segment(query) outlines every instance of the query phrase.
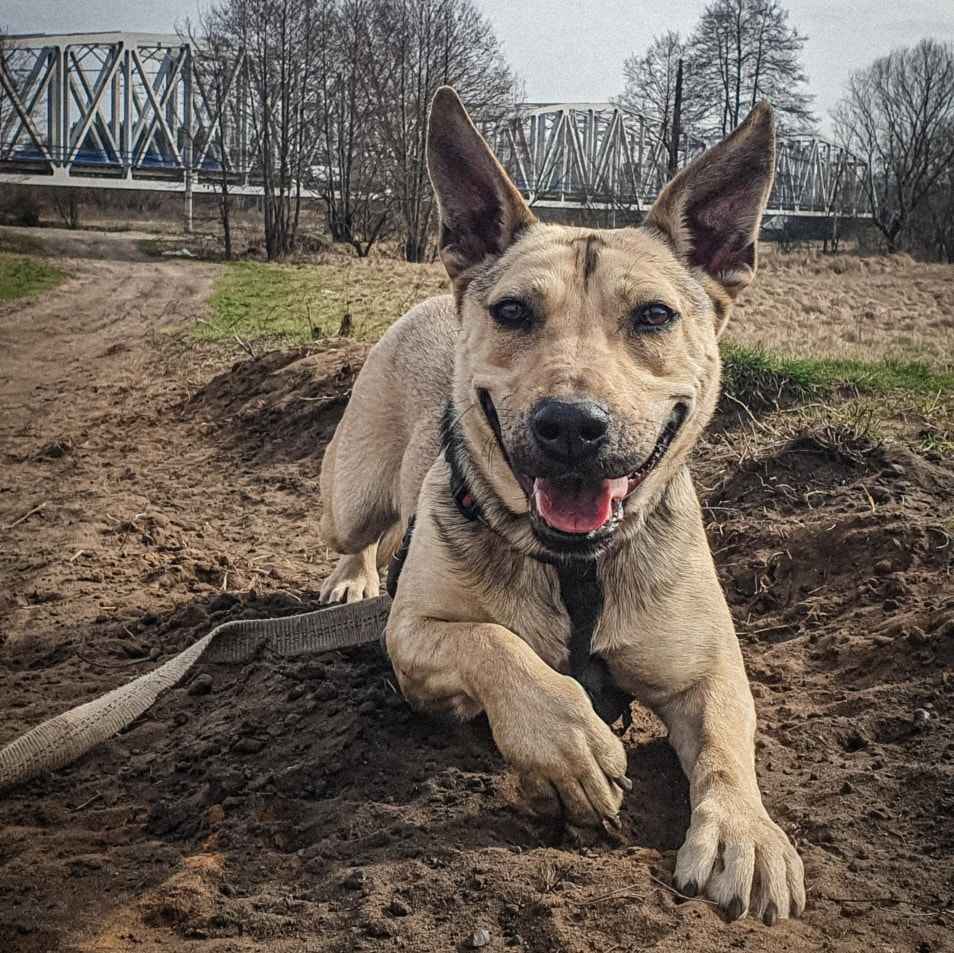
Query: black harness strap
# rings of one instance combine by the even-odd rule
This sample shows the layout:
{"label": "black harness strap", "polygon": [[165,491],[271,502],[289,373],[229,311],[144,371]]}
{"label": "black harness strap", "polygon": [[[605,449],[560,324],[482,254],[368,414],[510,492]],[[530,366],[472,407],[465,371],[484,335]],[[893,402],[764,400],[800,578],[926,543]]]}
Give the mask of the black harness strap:
{"label": "black harness strap", "polygon": [[631,704],[634,698],[617,686],[605,660],[592,652],[592,637],[603,609],[604,597],[595,560],[557,564],[561,598],[566,608],[571,623],[570,656],[570,673],[583,687],[589,696],[595,711],[610,726],[622,717],[624,730],[631,724]]}
{"label": "black harness strap", "polygon": [[389,562],[386,584],[386,589],[389,596],[394,599],[397,589],[399,578],[407,558],[413,534],[415,522],[415,516],[413,513],[410,518],[400,546],[391,558]]}
{"label": "black harness strap", "polygon": [[[633,697],[621,690],[615,683],[604,659],[592,653],[592,638],[603,609],[604,597],[595,560],[556,563],[562,600],[569,616],[571,628],[570,651],[570,673],[584,688],[591,700],[595,711],[610,726],[622,717],[624,729],[631,724],[631,705]],[[487,524],[479,505],[469,488],[454,450],[450,405],[448,404],[442,421],[444,456],[449,468],[449,490],[456,507],[466,521]],[[408,554],[415,523],[412,515],[400,546],[390,561],[387,582],[388,595],[395,597],[399,578]]]}

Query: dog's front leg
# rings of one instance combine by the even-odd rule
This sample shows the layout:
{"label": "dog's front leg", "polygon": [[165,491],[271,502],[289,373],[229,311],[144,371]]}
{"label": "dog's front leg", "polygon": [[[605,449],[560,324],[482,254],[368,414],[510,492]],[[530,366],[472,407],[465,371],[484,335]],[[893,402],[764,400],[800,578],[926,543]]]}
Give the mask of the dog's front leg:
{"label": "dog's front leg", "polygon": [[536,808],[558,803],[568,822],[581,826],[616,825],[624,787],[628,787],[626,754],[620,741],[596,714],[579,682],[552,669],[523,640],[504,627],[489,623],[455,623],[412,617],[403,621],[392,614],[387,633],[387,649],[405,697],[425,707],[452,709],[465,718],[486,710],[495,742],[505,759],[521,776],[522,787]]}
{"label": "dog's front leg", "polygon": [[783,831],[773,822],[763,806],[755,771],[754,753],[755,711],[739,648],[733,637],[716,668],[698,683],[656,708],[670,730],[670,739],[689,781],[692,812],[689,831],[677,858],[675,877],[677,889],[690,896],[703,892],[720,906],[729,919],[741,917],[749,910],[770,925],[777,920],[800,915],[805,904],[803,863]]}

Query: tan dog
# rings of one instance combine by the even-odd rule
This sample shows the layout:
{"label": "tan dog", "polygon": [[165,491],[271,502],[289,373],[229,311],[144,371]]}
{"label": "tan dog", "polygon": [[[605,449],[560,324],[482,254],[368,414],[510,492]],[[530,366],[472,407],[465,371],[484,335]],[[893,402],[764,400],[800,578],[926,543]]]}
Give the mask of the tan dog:
{"label": "tan dog", "polygon": [[631,695],[661,716],[689,781],[693,816],[674,871],[677,887],[686,894],[706,893],[732,920],[750,911],[768,923],[801,913],[805,902],[802,862],[763,806],[754,768],[755,713],[738,642],[713,564],[686,459],[718,402],[720,369],[717,339],[737,295],[755,276],[757,234],[774,173],[774,130],[770,108],[760,104],[734,134],[692,163],[668,185],[639,229],[593,230],[539,224],[467,117],[454,91],[444,87],[433,100],[427,159],[441,214],[440,252],[455,294],[428,300],[401,318],[371,351],[322,465],[323,533],[343,557],[322,591],[326,601],[378,594],[378,547],[391,550],[414,513],[417,521],[385,636],[401,691],[414,702],[471,716],[485,710],[496,742],[537,809],[559,811],[574,824],[615,824],[627,781],[625,749],[607,723],[626,713]]}

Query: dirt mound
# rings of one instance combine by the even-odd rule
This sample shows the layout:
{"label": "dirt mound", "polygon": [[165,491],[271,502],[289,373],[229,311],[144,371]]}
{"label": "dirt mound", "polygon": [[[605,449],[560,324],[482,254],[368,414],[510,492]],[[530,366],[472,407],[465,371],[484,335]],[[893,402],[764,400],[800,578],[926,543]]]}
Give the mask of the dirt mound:
{"label": "dirt mound", "polygon": [[[60,827],[74,814],[97,816],[96,850],[69,868],[82,882],[77,892],[89,903],[109,878],[109,858],[145,839],[156,858],[149,890],[138,904],[146,923],[170,927],[186,937],[299,937],[305,924],[321,924],[330,949],[350,950],[353,937],[432,936],[435,950],[456,936],[466,923],[488,924],[511,939],[537,921],[555,938],[568,939],[577,921],[559,896],[568,885],[600,886],[606,866],[624,868],[633,849],[602,844],[581,853],[561,848],[563,833],[525,812],[482,721],[466,726],[413,714],[394,688],[389,664],[379,646],[291,662],[263,659],[237,670],[215,666],[200,669],[135,726],[77,765],[20,788],[0,808],[0,816],[29,826]],[[623,818],[642,859],[664,874],[663,852],[677,848],[688,820],[687,785],[653,718],[644,714],[630,733],[631,771],[636,786]],[[180,607],[163,619],[148,616],[125,626],[129,645],[160,644],[164,654],[180,650],[221,621],[301,612],[303,603],[287,596],[221,595]],[[38,692],[63,698],[77,670],[73,653],[35,649],[11,664]],[[5,874],[22,879],[25,897],[44,889],[36,876],[49,877],[45,839],[19,838]],[[0,928],[22,937],[20,949],[52,950],[51,934],[31,929],[32,906],[13,903]],[[85,649],[84,660],[92,666],[115,666],[117,653],[111,639]],[[185,870],[173,874],[164,843],[179,844],[189,855]],[[109,820],[136,806],[136,826],[108,833]],[[552,903],[540,903],[540,892],[556,892]],[[501,869],[511,871],[506,882],[496,883]],[[51,815],[37,804],[57,805]]]}
{"label": "dirt mound", "polygon": [[354,380],[369,348],[343,339],[330,345],[287,351],[272,351],[250,360],[238,362],[197,391],[183,407],[184,411],[223,431],[230,443],[242,449],[242,462],[259,463],[275,460],[296,461],[317,455],[330,438],[348,400]]}
{"label": "dirt mound", "polygon": [[[425,953],[474,947],[582,952],[601,949],[808,951],[894,949],[931,953],[949,948],[954,906],[954,745],[949,734],[954,700],[954,599],[951,595],[954,476],[950,468],[820,429],[781,444],[750,435],[743,460],[725,440],[702,447],[696,463],[713,550],[736,619],[761,718],[758,768],[767,804],[806,858],[810,894],[805,919],[770,929],[749,921],[726,926],[705,902],[679,903],[667,886],[688,818],[687,785],[658,721],[640,710],[626,739],[635,791],[626,797],[622,840],[578,843],[525,812],[482,720],[463,727],[412,713],[396,693],[387,660],[378,645],[290,661],[263,656],[240,668],[204,666],[128,731],[72,766],[19,788],[0,800],[0,946],[17,951],[152,951],[187,946],[196,952],[408,949]],[[315,471],[365,353],[362,346],[338,342],[320,349],[270,353],[232,366],[186,398],[146,388],[139,415],[89,392],[69,410],[91,418],[38,420],[12,442],[9,460],[20,476],[56,486],[55,511],[79,522],[83,508],[111,507],[87,542],[65,542],[70,522],[24,524],[16,566],[38,591],[28,613],[22,594],[8,608],[18,627],[0,655],[1,741],[170,657],[221,621],[299,612],[314,606],[317,583],[329,564],[314,557]],[[109,566],[95,583],[92,569],[61,558],[63,550],[91,552]],[[122,496],[131,468],[150,496]],[[89,611],[45,615],[50,605],[89,603]],[[108,505],[93,492],[109,468]],[[177,367],[162,352],[152,370]]]}

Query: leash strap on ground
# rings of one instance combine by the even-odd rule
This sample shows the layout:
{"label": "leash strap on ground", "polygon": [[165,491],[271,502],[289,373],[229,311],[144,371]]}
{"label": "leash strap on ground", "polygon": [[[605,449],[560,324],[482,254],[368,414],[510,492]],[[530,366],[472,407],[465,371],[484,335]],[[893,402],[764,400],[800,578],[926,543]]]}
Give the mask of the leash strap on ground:
{"label": "leash strap on ground", "polygon": [[391,605],[390,597],[386,595],[284,618],[231,621],[218,626],[197,642],[156,669],[91,701],[76,707],[37,726],[0,750],[0,791],[43,773],[65,766],[130,725],[153,705],[161,695],[178,684],[198,662],[239,663],[248,660],[265,647],[272,653],[283,656],[326,652],[376,641],[382,635]]}

